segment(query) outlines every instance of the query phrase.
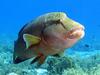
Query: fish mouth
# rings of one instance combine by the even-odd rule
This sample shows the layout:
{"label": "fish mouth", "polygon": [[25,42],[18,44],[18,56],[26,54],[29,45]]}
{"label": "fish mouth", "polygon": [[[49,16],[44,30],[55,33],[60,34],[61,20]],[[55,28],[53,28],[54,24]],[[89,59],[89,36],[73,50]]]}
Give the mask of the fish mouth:
{"label": "fish mouth", "polygon": [[84,37],[84,33],[85,35],[84,31],[84,27],[82,26],[78,27],[74,27],[69,31],[66,33],[66,38],[73,39],[78,39],[79,37],[79,39]]}

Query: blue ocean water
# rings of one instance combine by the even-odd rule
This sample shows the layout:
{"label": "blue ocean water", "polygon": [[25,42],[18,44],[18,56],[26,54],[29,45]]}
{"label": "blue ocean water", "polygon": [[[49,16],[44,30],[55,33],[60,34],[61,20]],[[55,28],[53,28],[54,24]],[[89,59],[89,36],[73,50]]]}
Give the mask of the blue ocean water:
{"label": "blue ocean water", "polygon": [[[7,64],[3,64],[2,63],[0,59],[0,65],[1,67],[5,68],[2,70],[1,68],[0,71],[0,75],[6,75],[2,72],[6,72],[4,70],[5,69],[6,71],[6,69],[5,65],[9,64],[11,62],[10,60],[12,56],[9,57],[5,56],[9,54],[8,49],[11,53],[13,52],[12,49],[13,41],[15,40],[16,36],[21,28],[28,22],[29,22],[39,16],[45,13],[54,12],[64,12],[71,18],[76,21],[77,21],[85,26],[85,37],[77,44],[73,47],[70,49],[73,51],[68,53],[72,55],[77,54],[75,51],[80,51],[77,53],[81,56],[87,56],[89,55],[98,53],[98,58],[97,56],[96,60],[92,60],[95,62],[93,63],[97,63],[95,67],[98,65],[100,66],[99,56],[100,46],[100,0],[78,0],[80,1],[74,0],[0,0],[0,35],[0,54],[5,53],[2,55],[1,56],[3,62],[6,59]],[[98,75],[100,75],[100,68],[96,68],[98,72],[95,73]],[[13,68],[12,70],[9,72],[13,72]],[[93,74],[89,74],[87,75],[91,75]],[[86,66],[85,63],[84,65]],[[8,70],[7,71],[9,74]],[[83,74],[85,75],[85,73]],[[20,75],[22,75],[21,73]]]}

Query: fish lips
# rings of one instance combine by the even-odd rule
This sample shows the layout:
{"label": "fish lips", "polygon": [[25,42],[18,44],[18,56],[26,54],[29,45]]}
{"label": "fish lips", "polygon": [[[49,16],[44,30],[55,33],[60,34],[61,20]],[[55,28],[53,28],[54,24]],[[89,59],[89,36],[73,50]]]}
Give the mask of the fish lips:
{"label": "fish lips", "polygon": [[84,30],[84,26],[79,26],[81,27],[74,27],[69,31],[67,31],[65,35],[66,39],[68,38],[69,39],[79,39],[83,38],[85,34]]}

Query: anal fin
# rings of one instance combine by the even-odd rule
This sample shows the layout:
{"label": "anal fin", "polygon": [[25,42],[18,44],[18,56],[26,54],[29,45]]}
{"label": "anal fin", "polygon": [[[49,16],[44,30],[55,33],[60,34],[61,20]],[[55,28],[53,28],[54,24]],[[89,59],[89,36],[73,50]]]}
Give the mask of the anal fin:
{"label": "anal fin", "polygon": [[37,56],[36,58],[32,60],[30,64],[32,64],[39,60],[40,56]]}
{"label": "anal fin", "polygon": [[34,59],[31,61],[31,65],[32,64],[36,62],[38,62],[37,65],[37,67],[40,67],[44,62],[46,58],[47,57],[42,54],[39,55]]}

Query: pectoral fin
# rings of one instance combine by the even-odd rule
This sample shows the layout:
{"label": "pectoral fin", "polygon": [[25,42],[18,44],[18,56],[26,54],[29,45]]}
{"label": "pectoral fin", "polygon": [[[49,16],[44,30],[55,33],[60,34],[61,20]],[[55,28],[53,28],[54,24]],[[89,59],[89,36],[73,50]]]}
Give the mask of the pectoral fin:
{"label": "pectoral fin", "polygon": [[38,44],[40,42],[41,38],[38,37],[33,35],[28,34],[24,34],[23,37],[24,40],[26,44],[26,48],[28,48],[33,45]]}

